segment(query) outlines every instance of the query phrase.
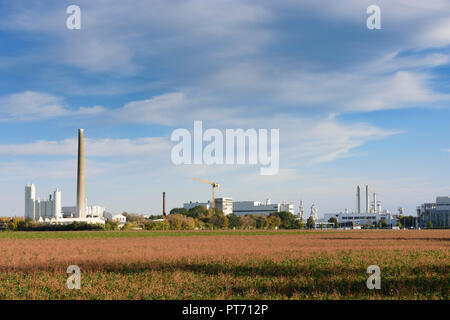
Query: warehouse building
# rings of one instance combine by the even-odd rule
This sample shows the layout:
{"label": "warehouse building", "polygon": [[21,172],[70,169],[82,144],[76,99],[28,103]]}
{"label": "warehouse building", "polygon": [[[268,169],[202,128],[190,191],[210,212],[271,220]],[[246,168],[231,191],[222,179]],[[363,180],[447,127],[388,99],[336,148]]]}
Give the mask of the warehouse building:
{"label": "warehouse building", "polygon": [[390,213],[387,212],[383,213],[325,213],[323,220],[326,222],[335,217],[340,227],[347,227],[364,226],[368,224],[372,226],[376,223],[377,224],[382,221],[384,221],[388,227],[396,226],[398,222]]}
{"label": "warehouse building", "polygon": [[[271,203],[270,199],[267,199],[265,203],[254,201],[237,201],[233,202],[231,198],[216,198],[215,201],[216,208],[220,209],[226,216],[232,213],[239,216],[243,216],[248,214],[257,215],[268,215],[273,212],[277,212],[286,211],[290,212],[294,215],[294,207],[293,203],[286,204],[284,203]],[[194,202],[184,203],[183,207],[188,210],[193,208],[197,206],[202,206],[209,210],[212,208],[212,204],[209,200],[208,202]]]}
{"label": "warehouse building", "polygon": [[436,228],[446,228],[450,227],[450,196],[440,196],[436,198],[436,203],[425,203],[417,207],[417,212],[418,220],[417,218],[418,227],[423,228],[427,228],[431,227]]}
{"label": "warehouse building", "polygon": [[265,203],[254,201],[239,201],[233,202],[233,214],[239,216],[243,216],[248,214],[257,215],[268,215],[273,212],[280,212],[285,211],[290,212],[294,215],[294,207],[293,203],[271,203],[271,199],[267,199]]}

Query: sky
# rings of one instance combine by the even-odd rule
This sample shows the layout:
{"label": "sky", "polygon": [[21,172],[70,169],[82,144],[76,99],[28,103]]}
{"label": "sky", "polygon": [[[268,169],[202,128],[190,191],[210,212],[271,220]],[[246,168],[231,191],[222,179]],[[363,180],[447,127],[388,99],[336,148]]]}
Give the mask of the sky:
{"label": "sky", "polygon": [[[212,195],[209,186],[190,179],[197,177],[221,183],[215,196],[243,200],[293,202],[297,213],[300,199],[304,201],[307,213],[314,202],[321,217],[324,213],[356,210],[356,185],[369,185],[384,207],[395,213],[400,206],[409,214],[415,214],[415,206],[450,193],[450,1],[446,0],[369,0],[272,0],[188,0],[10,1],[0,0],[0,188],[1,216],[24,216],[24,185],[35,183],[38,197],[45,198],[57,187],[62,190],[62,206],[74,205],[76,197],[76,141],[78,128],[84,128],[86,161],[86,193],[88,204],[104,205],[109,212],[135,212],[145,214],[160,214],[162,210],[162,191],[167,192],[167,208],[179,207],[187,201],[208,201]],[[202,121],[204,129],[279,129],[280,165],[277,175],[260,175],[260,165],[175,165],[171,160],[171,151],[175,143],[169,139],[175,129],[184,128],[192,132],[195,119]],[[66,8],[73,3],[81,8],[81,29],[68,30]],[[366,25],[368,5],[377,4],[381,11],[381,29],[369,30]]]}

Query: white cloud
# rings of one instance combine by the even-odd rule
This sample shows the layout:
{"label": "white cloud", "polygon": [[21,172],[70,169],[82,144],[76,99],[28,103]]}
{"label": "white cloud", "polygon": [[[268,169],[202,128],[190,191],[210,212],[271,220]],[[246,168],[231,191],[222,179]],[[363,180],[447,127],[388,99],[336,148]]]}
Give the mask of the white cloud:
{"label": "white cloud", "polygon": [[450,13],[450,9],[447,0],[436,0],[431,2],[427,2],[420,0],[378,0],[375,4],[373,0],[341,0],[338,4],[333,0],[323,0],[319,1],[311,0],[305,0],[300,2],[295,0],[287,0],[282,2],[276,1],[281,6],[287,6],[304,9],[304,10],[313,9],[315,14],[334,19],[356,22],[365,21],[366,17],[366,8],[371,5],[376,4],[381,8],[382,21],[389,22],[389,25],[393,25],[396,23],[404,23],[410,21],[414,21],[419,28],[421,22],[426,23],[432,17],[445,15]]}
{"label": "white cloud", "polygon": [[389,109],[397,109],[406,107],[425,106],[431,106],[431,103],[450,99],[449,95],[434,93],[427,85],[427,76],[404,71],[400,71],[388,78],[377,82],[367,87],[361,86],[360,96],[358,100],[349,105],[354,110],[369,111]]}
{"label": "white cloud", "polygon": [[110,114],[116,121],[125,122],[132,122],[160,124],[169,125],[178,121],[177,118],[187,111],[185,97],[183,93],[178,92],[174,93],[164,94],[149,99],[138,101],[129,102],[119,109]]}
{"label": "white cloud", "polygon": [[133,60],[133,55],[130,49],[125,45],[121,43],[111,41],[107,39],[98,39],[92,38],[90,39],[80,39],[67,44],[67,47],[60,49],[59,58],[58,60],[62,63],[74,66],[92,72],[108,72],[120,74],[129,75],[137,73],[140,69]]}
{"label": "white cloud", "polygon": [[448,65],[450,62],[450,56],[445,53],[433,53],[416,56],[417,55],[402,56],[398,50],[385,55],[367,65],[364,71],[369,72],[374,74],[398,72],[400,70],[406,71],[407,70],[428,69],[440,66]]}
{"label": "white cloud", "polygon": [[[68,160],[32,161],[24,161],[6,162],[0,163],[0,181],[40,181],[47,180],[76,179],[77,162],[76,158]],[[85,166],[85,173],[87,178],[103,175],[114,174],[119,170],[124,170],[129,167],[129,163],[117,162],[106,162],[90,159],[86,159]]]}
{"label": "white cloud", "polygon": [[11,120],[28,121],[46,119],[66,115],[67,111],[62,105],[62,98],[43,93],[27,91],[26,92],[13,94],[0,98],[0,120],[3,121]]}
{"label": "white cloud", "polygon": [[[426,73],[417,71],[401,70],[400,66],[412,66],[413,59],[403,59],[399,62],[390,60],[384,65],[378,61],[368,68],[352,72],[314,72],[285,70],[278,67],[255,64],[238,64],[219,71],[206,81],[202,88],[206,94],[216,94],[224,99],[231,98],[244,100],[255,99],[262,107],[267,106],[272,109],[277,106],[278,111],[286,111],[286,107],[301,109],[319,114],[325,112],[362,112],[378,110],[423,106],[431,106],[435,103],[450,99],[449,95],[441,94],[434,92],[430,84],[432,77]],[[431,55],[419,61],[423,64],[429,64],[441,65],[448,62],[448,57],[443,55]]]}
{"label": "white cloud", "polygon": [[[64,4],[57,2],[47,2],[43,4],[35,4],[24,7],[13,6],[10,14],[0,22],[0,28],[55,35],[57,44],[53,48],[48,48],[48,52],[57,62],[81,68],[85,71],[96,73],[107,72],[131,75],[141,70],[140,66],[153,59],[158,59],[166,55],[173,55],[173,50],[183,52],[183,48],[198,48],[197,55],[205,58],[234,57],[259,51],[259,48],[271,38],[271,33],[260,26],[270,18],[270,14],[260,3],[250,3],[237,0],[219,0],[215,1],[193,0],[172,2],[157,0],[152,1],[136,0],[132,4],[118,0],[100,3],[85,0],[81,0],[76,3],[81,7],[81,29],[76,32],[68,33],[64,23],[66,17]],[[202,49],[208,47],[208,54],[204,54]]]}
{"label": "white cloud", "polygon": [[422,47],[434,47],[438,48],[443,47],[447,47],[450,43],[450,15],[445,18],[429,24],[425,26],[417,36],[417,40]]}
{"label": "white cloud", "polygon": [[105,111],[103,107],[96,106],[92,108],[81,108],[77,111],[70,111],[65,105],[62,97],[55,96],[50,94],[32,91],[26,91],[19,93],[14,93],[6,96],[0,97],[0,122],[19,121],[36,121],[59,117],[82,115],[91,115],[101,113]]}
{"label": "white cloud", "polygon": [[[170,145],[166,138],[147,138],[125,139],[100,139],[96,140],[85,138],[85,156],[108,157],[128,157],[150,155],[154,153],[169,152]],[[33,156],[77,155],[77,139],[66,139],[61,141],[49,141],[43,140],[30,143],[20,144],[6,144],[0,145],[0,155],[22,155]]]}
{"label": "white cloud", "polygon": [[[369,141],[383,139],[393,135],[401,133],[399,130],[390,130],[375,127],[369,124],[361,123],[343,123],[333,118],[312,118],[300,117],[296,118],[288,117],[276,117],[269,122],[266,120],[265,126],[269,128],[278,125],[280,129],[280,152],[285,168],[297,168],[299,163],[316,163],[329,162],[338,158],[349,156],[350,152],[368,142]],[[248,123],[250,125],[257,125],[256,121]]]}

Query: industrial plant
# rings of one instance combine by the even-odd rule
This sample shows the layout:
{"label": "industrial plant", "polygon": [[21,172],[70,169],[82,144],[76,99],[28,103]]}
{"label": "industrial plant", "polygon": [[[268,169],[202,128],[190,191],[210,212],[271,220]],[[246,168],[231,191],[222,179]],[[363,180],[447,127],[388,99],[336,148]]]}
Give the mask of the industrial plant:
{"label": "industrial plant", "polygon": [[323,221],[328,221],[332,218],[335,218],[341,227],[354,227],[377,224],[384,221],[387,226],[397,226],[398,222],[397,216],[393,215],[387,210],[382,210],[382,206],[381,201],[377,200],[377,193],[373,192],[373,199],[370,203],[370,189],[368,185],[365,186],[365,209],[362,213],[361,206],[361,190],[360,186],[357,186],[356,193],[356,212],[350,213],[347,208],[344,213],[325,213]]}
{"label": "industrial plant", "polygon": [[[25,185],[25,218],[33,221],[54,224],[69,224],[75,222],[85,222],[91,224],[103,224],[108,220],[114,220],[120,223],[126,223],[125,215],[108,213],[103,206],[96,205],[88,206],[85,194],[84,165],[84,133],[82,128],[78,130],[78,152],[76,205],[63,207],[61,203],[61,192],[58,188],[44,200],[36,196],[36,188],[34,184]],[[387,227],[397,227],[400,216],[404,215],[403,209],[399,208],[398,213],[392,214],[387,210],[382,208],[382,203],[377,197],[377,193],[373,192],[371,197],[369,185],[365,185],[364,210],[362,204],[362,195],[360,186],[356,186],[356,208],[353,213],[346,209],[342,212],[336,213],[324,213],[323,218],[319,218],[318,210],[315,204],[311,205],[308,218],[305,216],[304,203],[301,199],[296,219],[305,223],[311,217],[317,227],[330,227],[336,224],[340,227],[357,229],[363,226],[372,226],[382,224]],[[206,202],[191,201],[183,204],[183,208],[188,210],[200,205],[209,210],[218,209],[226,215],[233,214],[237,216],[254,215],[269,215],[275,212],[291,212],[294,216],[294,204],[290,202],[273,203],[269,198],[265,202],[253,201],[235,201],[230,197],[215,198],[215,192],[220,183],[198,178],[191,179],[211,186],[212,198]],[[436,203],[425,203],[417,207],[417,215],[414,219],[415,228],[444,227],[450,227],[450,197],[437,197]],[[166,193],[163,191],[162,215],[166,218]]]}
{"label": "industrial plant", "polygon": [[83,222],[91,224],[105,224],[105,220],[115,220],[121,223],[125,222],[126,217],[122,215],[116,215],[106,212],[104,207],[96,205],[88,207],[85,195],[84,164],[84,133],[83,129],[79,129],[78,134],[78,154],[77,177],[77,202],[75,206],[62,207],[61,202],[61,192],[58,188],[49,196],[47,200],[42,200],[36,197],[36,188],[34,184],[29,184],[25,186],[25,219],[37,222],[56,224],[69,224],[75,222]]}
{"label": "industrial plant", "polygon": [[[377,224],[381,221],[385,222],[387,226],[397,226],[398,220],[397,216],[393,215],[387,210],[382,210],[382,206],[381,201],[377,200],[377,195],[374,191],[372,203],[370,200],[370,190],[368,185],[366,185],[365,206],[365,212],[361,211],[361,188],[357,185],[356,200],[356,212],[350,213],[347,208],[345,212],[335,213],[325,213],[323,219],[319,219],[317,207],[313,204],[311,205],[309,217],[312,217],[317,227],[322,226],[330,226],[334,224],[330,222],[330,218],[336,218],[339,227],[359,228],[361,226]],[[201,206],[210,209],[216,208],[222,211],[226,215],[233,214],[238,216],[253,215],[268,215],[274,212],[280,212],[284,211],[294,214],[294,205],[292,202],[288,203],[273,203],[268,198],[265,202],[251,201],[233,201],[232,198],[214,198],[214,189],[220,185],[203,179],[193,178],[195,180],[212,185],[213,191],[213,196],[212,201],[202,202],[194,202],[184,203],[183,207],[188,210],[197,206]],[[301,199],[297,219],[306,223],[303,201]]]}
{"label": "industrial plant", "polygon": [[[386,209],[383,209],[381,201],[377,197],[377,193],[373,191],[371,200],[370,188],[368,184],[365,187],[364,206],[363,210],[361,187],[356,186],[356,209],[353,213],[346,209],[342,212],[336,213],[324,213],[323,218],[319,218],[318,210],[315,204],[311,204],[309,216],[306,218],[304,205],[302,200],[300,200],[299,210],[295,218],[305,223],[311,216],[316,227],[335,227],[334,223],[329,221],[335,220],[339,227],[344,228],[358,229],[362,227],[373,226],[377,226],[381,223],[385,227],[397,228],[400,217],[404,215],[404,208],[399,208],[397,213],[393,214]],[[222,211],[226,215],[233,214],[238,216],[253,215],[269,215],[274,212],[280,212],[284,211],[294,214],[294,206],[292,202],[288,203],[272,203],[269,198],[265,202],[251,201],[233,201],[231,197],[223,198],[214,198],[214,189],[220,185],[217,183],[195,178],[195,180],[213,185],[213,197],[211,201],[204,202],[192,201],[183,204],[183,208],[188,210],[197,206],[201,206],[210,209],[216,208]],[[438,197],[436,204],[425,204],[418,208],[418,218],[414,218],[416,228],[424,227],[430,221],[436,225],[443,226],[448,226],[450,214],[450,197]]]}

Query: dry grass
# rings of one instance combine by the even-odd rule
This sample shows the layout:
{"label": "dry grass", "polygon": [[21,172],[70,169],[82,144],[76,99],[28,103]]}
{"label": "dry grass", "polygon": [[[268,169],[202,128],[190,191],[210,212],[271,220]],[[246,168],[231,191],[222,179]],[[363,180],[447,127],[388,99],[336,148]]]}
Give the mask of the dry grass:
{"label": "dry grass", "polygon": [[[450,271],[450,231],[420,230],[413,231],[377,230],[372,231],[330,232],[272,235],[224,235],[160,237],[72,239],[0,239],[0,298],[5,299],[242,299],[436,299],[449,299]],[[80,266],[82,273],[82,290],[68,290],[65,286],[67,267],[73,264]],[[376,292],[366,289],[367,267],[374,264],[380,266],[382,275],[382,289]]]}

